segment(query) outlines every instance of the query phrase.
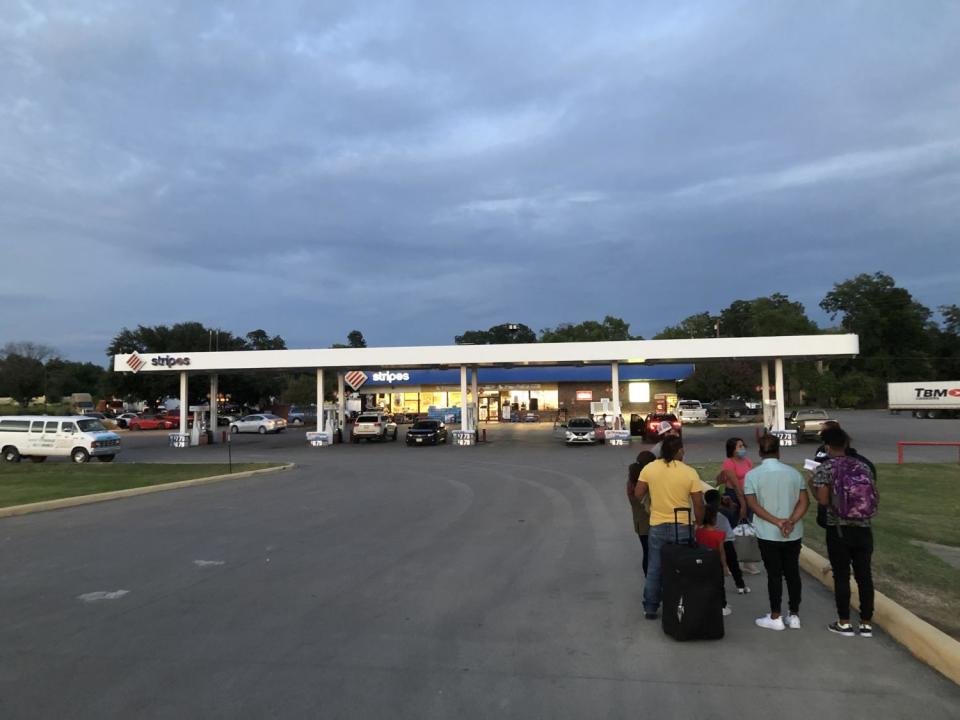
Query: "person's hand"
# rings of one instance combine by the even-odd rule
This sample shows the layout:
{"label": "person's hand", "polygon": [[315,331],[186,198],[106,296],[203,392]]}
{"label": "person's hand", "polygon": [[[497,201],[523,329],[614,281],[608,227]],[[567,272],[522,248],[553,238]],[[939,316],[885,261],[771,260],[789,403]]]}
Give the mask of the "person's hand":
{"label": "person's hand", "polygon": [[795,527],[795,523],[788,519],[782,522],[784,523],[781,526],[781,532],[784,537],[787,537],[791,534]]}
{"label": "person's hand", "polygon": [[789,521],[779,518],[775,518],[775,520],[773,524],[781,530],[781,532],[783,531],[784,525]]}

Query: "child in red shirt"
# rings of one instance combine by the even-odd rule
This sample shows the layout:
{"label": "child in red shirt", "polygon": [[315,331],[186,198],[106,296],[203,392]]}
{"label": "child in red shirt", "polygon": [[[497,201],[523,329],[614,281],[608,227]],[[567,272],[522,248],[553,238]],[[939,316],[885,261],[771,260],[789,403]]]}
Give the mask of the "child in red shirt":
{"label": "child in red shirt", "polygon": [[725,577],[728,573],[724,545],[726,533],[716,527],[718,508],[707,504],[704,509],[703,525],[696,532],[696,540],[698,544],[711,549],[719,553],[721,562],[721,574],[719,578],[724,605],[723,610],[723,615],[731,615],[732,609],[726,604],[725,585]]}

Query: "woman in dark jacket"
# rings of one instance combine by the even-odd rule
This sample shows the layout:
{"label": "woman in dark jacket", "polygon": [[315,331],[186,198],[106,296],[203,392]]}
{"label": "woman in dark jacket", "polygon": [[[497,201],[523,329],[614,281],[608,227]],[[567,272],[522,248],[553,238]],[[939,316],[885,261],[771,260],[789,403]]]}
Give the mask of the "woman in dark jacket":
{"label": "woman in dark jacket", "polygon": [[645,576],[647,572],[648,537],[650,522],[650,502],[649,495],[642,500],[636,498],[634,494],[641,470],[648,464],[656,460],[656,456],[651,451],[643,451],[638,454],[636,461],[629,466],[626,489],[632,512],[634,528],[639,538],[643,551],[642,568]]}

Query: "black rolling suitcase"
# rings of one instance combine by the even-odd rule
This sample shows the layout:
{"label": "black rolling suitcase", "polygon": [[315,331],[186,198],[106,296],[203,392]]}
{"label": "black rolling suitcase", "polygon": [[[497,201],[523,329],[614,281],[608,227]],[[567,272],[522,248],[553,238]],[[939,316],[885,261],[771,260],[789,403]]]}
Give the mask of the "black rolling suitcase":
{"label": "black rolling suitcase", "polygon": [[679,641],[703,639],[721,639],[724,635],[722,581],[722,569],[719,554],[712,549],[697,545],[694,536],[692,518],[689,508],[676,508],[675,512],[675,523],[679,524],[679,514],[686,511],[690,528],[690,542],[680,544],[678,528],[674,544],[663,545],[661,551],[662,597],[663,606],[662,625],[664,632]]}

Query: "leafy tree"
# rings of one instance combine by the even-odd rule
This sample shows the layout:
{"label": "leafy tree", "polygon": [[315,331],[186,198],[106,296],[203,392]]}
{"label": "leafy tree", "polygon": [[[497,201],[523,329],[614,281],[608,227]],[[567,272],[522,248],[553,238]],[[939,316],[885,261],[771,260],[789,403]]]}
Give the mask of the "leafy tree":
{"label": "leafy tree", "polygon": [[533,343],[537,341],[536,333],[524,323],[505,323],[491,327],[489,330],[468,330],[462,335],[455,336],[455,343],[459,345],[464,344],[508,344]]}
{"label": "leafy tree", "polygon": [[816,324],[808,318],[803,305],[780,293],[775,293],[768,297],[761,297],[750,300],[737,300],[720,313],[720,337],[749,337],[816,334],[820,331]]}
{"label": "leafy tree", "polygon": [[940,306],[939,311],[943,320],[935,342],[935,368],[937,378],[943,380],[955,380],[960,378],[960,306],[955,304]]}
{"label": "leafy tree", "polygon": [[287,349],[286,344],[282,337],[278,336],[270,337],[263,329],[258,329],[246,334],[246,338],[250,350],[282,350]]}
{"label": "leafy tree", "polygon": [[363,348],[367,347],[367,343],[362,333],[357,330],[353,330],[347,335],[349,348]]}
{"label": "leafy tree", "polygon": [[102,395],[102,384],[107,373],[104,368],[93,363],[88,362],[84,363],[68,361],[57,358],[52,358],[45,364],[46,380],[44,391],[48,402],[57,402],[63,397],[78,392],[87,392],[97,395]]}
{"label": "leafy tree", "polygon": [[906,289],[897,287],[893,278],[881,272],[872,274],[861,274],[849,280],[836,284],[820,303],[820,307],[834,318],[839,316],[841,327],[848,332],[858,334],[860,343],[860,357],[847,363],[843,370],[864,372],[876,378],[880,383],[934,376],[929,357],[938,328],[931,322],[931,311],[915,300]]}
{"label": "leafy tree", "polygon": [[347,336],[347,344],[335,343],[330,348],[338,349],[361,348],[367,347],[366,341],[362,333],[358,330],[352,330]]}
{"label": "leafy tree", "polygon": [[675,326],[668,326],[654,336],[653,339],[682,339],[711,338],[716,336],[715,319],[709,312],[701,312],[688,317]]}
{"label": "leafy tree", "polygon": [[742,361],[716,361],[718,362],[697,363],[694,374],[680,385],[679,392],[683,397],[699,399],[705,401],[725,399],[732,397],[748,398],[756,395],[756,386],[759,382],[759,372],[756,364]]}
{"label": "leafy tree", "polygon": [[[133,330],[124,327],[113,339],[107,349],[108,356],[136,352],[144,353],[205,352],[213,348],[222,351],[233,351],[263,349],[282,349],[287,346],[280,336],[270,337],[264,330],[254,330],[244,337],[216,328],[208,328],[197,322],[186,322],[172,325],[140,326]],[[147,374],[111,373],[105,384],[110,393],[129,399],[142,399],[152,402],[179,394],[179,382],[175,374]],[[285,382],[277,373],[224,374],[220,377],[219,390],[238,403],[252,406],[267,405],[272,397],[279,396]],[[189,394],[192,399],[205,399],[210,392],[207,378],[196,375],[190,378]]]}
{"label": "leafy tree", "polygon": [[7,353],[0,363],[0,394],[12,397],[17,403],[26,408],[34,397],[44,394],[44,364],[37,358],[24,356],[17,353]]}
{"label": "leafy tree", "polygon": [[590,320],[577,324],[563,323],[554,328],[544,328],[540,334],[540,341],[549,343],[562,342],[579,342],[612,341],[640,339],[643,338],[630,336],[629,324],[621,319],[608,315],[600,322]]}
{"label": "leafy tree", "polygon": [[56,351],[51,347],[43,344],[26,341],[20,341],[18,342],[8,342],[0,350],[0,359],[4,358],[11,354],[26,358],[34,359],[43,362],[49,358],[56,356]]}

